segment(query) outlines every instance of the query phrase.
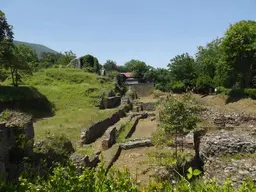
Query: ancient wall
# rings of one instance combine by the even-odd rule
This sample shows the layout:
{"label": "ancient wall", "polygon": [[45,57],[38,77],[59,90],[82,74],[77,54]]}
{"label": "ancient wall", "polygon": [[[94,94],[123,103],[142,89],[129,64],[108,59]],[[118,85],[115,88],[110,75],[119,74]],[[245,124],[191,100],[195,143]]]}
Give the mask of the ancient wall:
{"label": "ancient wall", "polygon": [[8,124],[4,123],[0,124],[0,177],[5,175],[7,174],[9,178],[13,178],[18,175],[17,172],[19,171],[20,167],[20,162],[22,162],[23,158],[32,154],[33,152],[33,146],[34,130],[32,122],[29,122],[22,125],[23,126],[19,126],[12,124]]}
{"label": "ancient wall", "polygon": [[102,99],[101,103],[100,104],[100,109],[108,109],[118,107],[121,103],[121,97],[119,96],[115,96],[113,97],[109,97],[105,99]]}
{"label": "ancient wall", "polygon": [[126,114],[125,113],[132,109],[132,105],[130,103],[129,105],[125,105],[122,109],[119,110],[110,117],[96,123],[90,127],[83,130],[82,129],[81,138],[81,144],[89,144],[93,142],[97,139],[103,135],[108,128],[116,123],[121,119],[119,118],[125,117]]}
{"label": "ancient wall", "polygon": [[139,98],[140,97],[147,96],[151,94],[152,94],[154,87],[154,83],[139,83],[141,84],[126,85],[127,88],[131,87],[132,88],[135,90]]}

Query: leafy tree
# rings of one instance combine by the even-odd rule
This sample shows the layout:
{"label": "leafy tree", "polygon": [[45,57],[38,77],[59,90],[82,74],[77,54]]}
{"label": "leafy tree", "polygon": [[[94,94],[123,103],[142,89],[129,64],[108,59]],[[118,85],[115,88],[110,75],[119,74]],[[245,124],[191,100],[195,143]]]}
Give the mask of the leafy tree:
{"label": "leafy tree", "polygon": [[[191,99],[190,95],[186,94],[188,95],[184,95],[182,99],[180,100],[173,97],[166,98],[168,99],[162,103],[159,113],[160,122],[163,129],[167,134],[171,134],[173,133],[175,134],[176,156],[177,158],[178,154],[178,145],[177,138],[179,134],[182,138],[183,138],[183,135],[196,128],[196,125],[199,120],[196,114],[197,108],[191,103]],[[182,140],[182,152],[183,150],[183,139]]]}
{"label": "leafy tree", "polygon": [[182,82],[186,85],[194,85],[195,83],[196,75],[197,73],[196,68],[196,64],[194,59],[187,53],[179,55],[178,55],[174,57],[168,65],[168,67],[170,71],[170,73],[174,81],[180,81]]}
{"label": "leafy tree", "polygon": [[252,87],[253,85],[253,80],[256,76],[256,21],[249,20],[247,21],[241,21],[234,24],[230,26],[226,32],[222,42],[222,48],[224,53],[225,65],[221,67],[220,72],[221,70],[226,73],[228,77],[226,81],[226,86],[230,87],[238,83],[241,88]]}
{"label": "leafy tree", "polygon": [[117,66],[117,71],[120,72],[128,72],[128,71],[125,66]]}
{"label": "leafy tree", "polygon": [[171,77],[170,73],[167,69],[161,68],[154,68],[152,67],[145,73],[144,78],[155,83],[156,90],[157,89],[158,89],[162,91],[170,91],[172,78]]}
{"label": "leafy tree", "polygon": [[11,73],[12,80],[12,84],[17,87],[19,82],[21,79],[22,75],[27,74],[31,74],[32,72],[31,64],[36,61],[37,57],[35,52],[29,47],[22,44],[20,44],[13,47],[13,51],[10,56],[10,59],[8,63],[8,68],[10,69]]}
{"label": "leafy tree", "polygon": [[8,24],[7,19],[2,11],[0,11],[0,66],[5,66],[8,61],[9,60],[10,60],[13,44],[12,45],[13,37],[12,26]]}
{"label": "leafy tree", "polygon": [[108,71],[117,71],[117,66],[116,62],[111,60],[107,60],[105,64],[103,65],[105,70]]}
{"label": "leafy tree", "polygon": [[196,83],[197,87],[201,87],[206,84],[211,85],[215,84],[213,83],[216,73],[216,69],[218,65],[222,64],[221,60],[222,62],[223,55],[220,47],[221,43],[221,39],[218,38],[209,43],[204,47],[203,46],[199,46],[196,54],[197,72],[198,72],[197,77],[197,81]]}
{"label": "leafy tree", "polygon": [[144,78],[145,73],[149,70],[149,66],[147,66],[145,62],[137,60],[132,59],[132,60],[129,61],[125,63],[125,67],[127,71],[132,72],[134,76],[135,76],[142,79],[143,78]]}
{"label": "leafy tree", "polygon": [[67,66],[70,62],[72,60],[76,58],[76,54],[71,51],[67,51],[62,54],[60,56],[57,62],[58,65]]}
{"label": "leafy tree", "polygon": [[82,69],[83,67],[86,71],[94,73],[99,73],[100,71],[100,65],[97,58],[89,54],[88,54],[82,57]]}
{"label": "leafy tree", "polygon": [[40,56],[39,64],[38,62],[36,66],[33,67],[40,68],[48,68],[53,66],[53,65],[57,64],[60,58],[61,58],[61,54],[59,53],[43,52]]}

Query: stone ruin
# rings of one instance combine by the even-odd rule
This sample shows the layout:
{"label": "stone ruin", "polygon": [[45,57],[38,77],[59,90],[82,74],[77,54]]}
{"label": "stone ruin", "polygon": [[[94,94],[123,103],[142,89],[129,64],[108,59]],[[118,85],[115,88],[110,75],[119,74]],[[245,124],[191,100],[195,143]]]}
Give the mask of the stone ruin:
{"label": "stone ruin", "polygon": [[22,114],[11,115],[7,120],[3,120],[0,124],[0,176],[4,177],[7,175],[8,178],[16,178],[19,172],[22,171],[23,167],[22,163],[24,157],[31,156],[33,152],[33,146],[34,130],[32,121],[30,117],[25,116]]}

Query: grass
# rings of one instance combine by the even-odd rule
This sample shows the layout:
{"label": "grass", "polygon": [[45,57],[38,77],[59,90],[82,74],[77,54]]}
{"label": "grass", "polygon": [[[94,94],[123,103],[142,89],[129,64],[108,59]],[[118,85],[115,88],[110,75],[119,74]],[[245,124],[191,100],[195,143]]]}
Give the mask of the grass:
{"label": "grass", "polygon": [[[22,80],[24,85],[28,87],[32,87],[47,98],[50,102],[54,104],[55,110],[54,116],[48,118],[40,119],[34,124],[35,132],[35,140],[42,139],[49,133],[56,135],[64,134],[69,139],[70,139],[75,147],[77,146],[77,142],[80,139],[81,129],[87,128],[94,123],[107,117],[115,111],[115,109],[107,110],[99,110],[97,106],[100,104],[100,96],[114,88],[113,82],[104,77],[98,76],[94,74],[85,72],[78,69],[61,68],[59,69],[53,68],[51,69],[45,69],[35,73],[31,76],[24,77]],[[4,84],[9,84],[8,79]]]}
{"label": "grass", "polygon": [[227,155],[227,154],[220,156],[220,159],[225,162],[231,162],[233,158],[235,160],[250,159],[256,159],[256,154],[254,153],[238,153],[231,155],[232,154]]}

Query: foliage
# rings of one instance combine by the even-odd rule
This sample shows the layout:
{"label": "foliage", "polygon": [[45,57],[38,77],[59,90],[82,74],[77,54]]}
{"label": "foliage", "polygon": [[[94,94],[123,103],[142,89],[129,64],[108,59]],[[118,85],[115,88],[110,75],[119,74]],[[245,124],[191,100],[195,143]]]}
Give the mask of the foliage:
{"label": "foliage", "polygon": [[247,21],[241,21],[234,24],[230,26],[228,30],[227,30],[223,39],[222,46],[224,54],[228,72],[229,78],[228,86],[232,86],[236,83],[240,83],[241,88],[252,87],[252,79],[255,75],[256,57],[256,21],[249,20]]}
{"label": "foliage", "polygon": [[143,79],[145,74],[149,69],[149,65],[148,67],[145,62],[137,60],[132,59],[132,60],[129,61],[124,64],[126,65],[124,65],[127,71],[132,72],[135,77]]}
{"label": "foliage", "polygon": [[151,181],[148,186],[140,186],[131,176],[127,170],[121,171],[112,171],[105,175],[105,169],[101,164],[96,170],[92,169],[92,170],[85,169],[81,174],[77,174],[76,170],[74,166],[57,167],[53,170],[53,174],[51,175],[45,180],[37,178],[33,182],[28,178],[20,177],[19,182],[19,186],[11,183],[6,183],[0,182],[1,190],[8,192],[17,191],[23,192],[27,191],[34,192],[38,191],[41,192],[60,192],[64,191],[77,192],[89,191],[102,192],[117,192],[121,191],[126,192],[158,192],[162,191],[185,192],[189,191],[194,192],[231,192],[229,191],[236,192],[256,191],[256,186],[251,179],[248,179],[243,183],[236,189],[233,185],[231,181],[227,179],[223,185],[218,185],[215,180],[211,181],[196,180],[189,182],[184,178],[181,178],[181,180],[174,184],[169,183],[168,181],[162,182]]}
{"label": "foliage", "polygon": [[167,92],[170,91],[171,87],[172,78],[169,71],[167,69],[161,68],[156,68],[151,67],[145,74],[144,77],[146,80],[151,81],[155,83],[155,88],[159,90]]}
{"label": "foliage", "polygon": [[201,171],[197,169],[195,169],[193,170],[191,166],[188,170],[187,177],[189,180],[194,176],[197,176],[201,174]]}
{"label": "foliage", "polygon": [[178,135],[181,135],[182,139],[181,147],[183,152],[183,135],[196,128],[197,123],[199,120],[196,114],[197,110],[197,109],[192,103],[191,96],[187,94],[183,96],[181,100],[179,100],[171,96],[171,97],[167,98],[167,100],[162,103],[159,113],[159,115],[161,126],[166,133],[175,133],[176,156],[177,158],[177,150],[178,144],[177,139]]}
{"label": "foliage", "polygon": [[249,96],[250,98],[255,99],[256,99],[256,89],[254,88],[255,89],[251,88],[247,88],[245,89],[244,90],[245,94]]}
{"label": "foliage", "polygon": [[86,55],[81,58],[82,68],[83,68],[88,72],[95,73],[99,74],[100,72],[100,65],[97,58],[91,55],[88,54]]}
{"label": "foliage", "polygon": [[183,53],[185,54],[178,55],[174,57],[168,65],[169,70],[171,75],[175,82],[176,81],[180,81],[184,83],[186,87],[188,86],[192,86],[195,84],[196,74],[197,74],[196,69],[196,63],[194,59],[187,53]]}
{"label": "foliage", "polygon": [[220,47],[221,43],[221,39],[217,38],[211,42],[206,45],[205,47],[201,46],[198,47],[198,50],[196,54],[197,72],[198,73],[197,78],[197,88],[205,84],[212,85],[213,83],[214,78],[216,74],[216,70],[217,66],[221,64],[222,55],[223,55]]}
{"label": "foliage", "polygon": [[175,93],[182,93],[186,91],[186,89],[185,84],[181,81],[176,81],[172,84],[171,89],[171,91]]}
{"label": "foliage", "polygon": [[216,87],[217,91],[217,93],[221,93],[225,95],[228,95],[231,90],[232,89],[230,89],[220,86],[221,87]]}
{"label": "foliage", "polygon": [[115,61],[111,60],[107,60],[105,64],[103,66],[106,71],[117,71],[117,65]]}
{"label": "foliage", "polygon": [[61,55],[59,59],[57,60],[57,64],[63,66],[67,66],[70,62],[72,60],[76,58],[76,54],[71,51],[67,51],[62,54]]}

